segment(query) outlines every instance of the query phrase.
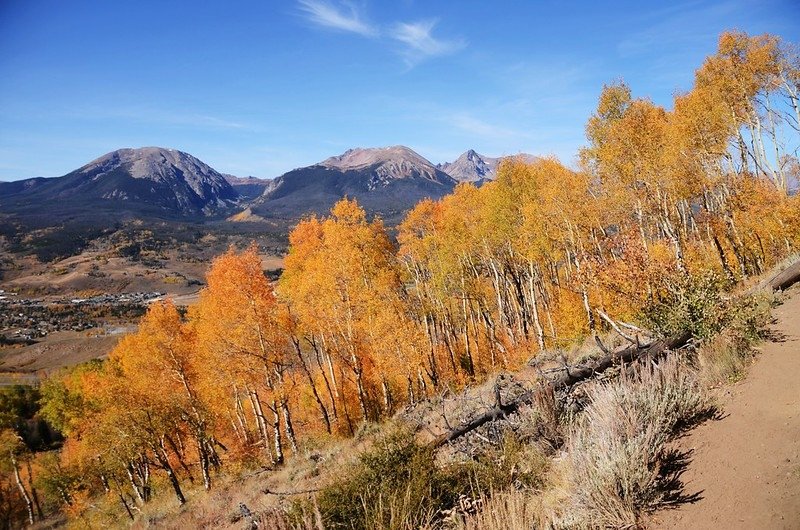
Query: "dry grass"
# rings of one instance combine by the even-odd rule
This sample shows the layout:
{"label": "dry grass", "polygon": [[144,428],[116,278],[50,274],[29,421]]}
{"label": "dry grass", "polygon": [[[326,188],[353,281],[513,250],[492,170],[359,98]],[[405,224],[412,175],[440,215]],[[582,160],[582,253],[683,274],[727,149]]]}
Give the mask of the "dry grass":
{"label": "dry grass", "polygon": [[734,383],[744,378],[746,366],[753,360],[753,351],[749,346],[743,345],[739,339],[728,332],[715,337],[699,348],[697,356],[703,379],[711,386],[716,386],[726,383]]}
{"label": "dry grass", "polygon": [[556,460],[543,489],[500,492],[484,500],[482,510],[458,523],[457,528],[467,530],[554,528],[632,528],[638,524],[640,514],[667,501],[672,493],[667,486],[671,477],[664,469],[663,464],[669,455],[668,443],[680,430],[713,410],[695,371],[672,355],[657,365],[638,367],[633,372],[609,383],[592,385],[588,390],[589,405],[573,426],[563,455]]}
{"label": "dry grass", "polygon": [[[262,528],[288,529],[293,527],[285,516],[292,503],[299,495],[284,495],[264,492],[291,493],[314,489],[337,478],[340,470],[356,459],[358,454],[373,443],[374,432],[365,432],[358,438],[341,440],[321,438],[316,444],[307,439],[300,453],[289,458],[285,465],[275,470],[255,468],[229,468],[226,474],[215,477],[214,489],[209,492],[204,491],[201,484],[184,484],[184,491],[189,502],[179,510],[165,483],[163,495],[158,495],[143,508],[132,528],[159,528],[180,529],[191,528],[240,529],[248,527],[239,504],[244,504]],[[295,528],[317,528],[312,513],[306,519],[296,522]],[[373,430],[380,430],[383,426],[373,426]]]}
{"label": "dry grass", "polygon": [[482,501],[480,511],[458,522],[454,527],[460,530],[529,530],[542,527],[541,500],[535,493],[523,491],[512,491],[494,494]]}
{"label": "dry grass", "polygon": [[680,429],[711,411],[710,404],[695,372],[672,355],[657,366],[638,367],[632,375],[627,375],[610,384],[598,385],[589,391],[590,403],[579,421],[573,428],[567,448],[567,502],[558,505],[551,516],[555,527],[576,528],[609,527],[622,528],[636,526],[640,512],[655,508],[664,502],[669,492],[665,490],[662,465],[667,455],[667,444]]}

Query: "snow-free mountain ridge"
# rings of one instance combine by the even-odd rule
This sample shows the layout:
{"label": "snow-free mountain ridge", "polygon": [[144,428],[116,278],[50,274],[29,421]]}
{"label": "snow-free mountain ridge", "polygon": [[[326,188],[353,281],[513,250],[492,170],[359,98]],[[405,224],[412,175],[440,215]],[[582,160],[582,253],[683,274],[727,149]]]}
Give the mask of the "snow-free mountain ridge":
{"label": "snow-free mountain ridge", "polygon": [[[479,184],[495,179],[498,168],[502,160],[510,157],[490,157],[482,155],[471,149],[458,157],[455,161],[438,164],[437,167],[459,182],[467,182]],[[527,161],[531,161],[537,158],[532,155],[521,153],[520,154],[511,156],[515,158],[519,157]]]}
{"label": "snow-free mountain ridge", "polygon": [[54,222],[63,217],[74,215],[89,217],[94,213],[104,212],[109,217],[131,216],[183,219],[234,218],[261,219],[296,220],[310,213],[325,214],[342,197],[354,198],[371,214],[379,215],[390,224],[399,222],[407,211],[423,198],[438,199],[450,193],[459,182],[470,182],[479,185],[495,178],[501,158],[486,157],[470,149],[452,162],[435,165],[411,148],[399,146],[351,149],[312,165],[292,170],[274,179],[243,178],[221,173],[188,153],[159,147],[125,148],[108,153],[61,177],[28,179],[0,184],[0,212],[28,217],[45,216]]}
{"label": "snow-free mountain ridge", "polygon": [[195,157],[180,151],[155,147],[146,147],[137,149],[125,148],[108,153],[61,177],[32,179],[0,184],[0,210],[31,214],[40,210],[44,213],[68,212],[75,209],[86,210],[96,209],[135,213],[145,213],[168,217],[206,217],[230,210],[237,205],[239,195],[221,174]]}
{"label": "snow-free mountain ridge", "polygon": [[407,146],[352,149],[314,165],[293,170],[275,179],[262,196],[251,205],[252,212],[263,217],[298,218],[309,213],[325,214],[342,197],[355,198],[369,213],[378,214],[390,223],[398,222],[406,211],[425,198],[437,199],[451,192],[458,182]]}

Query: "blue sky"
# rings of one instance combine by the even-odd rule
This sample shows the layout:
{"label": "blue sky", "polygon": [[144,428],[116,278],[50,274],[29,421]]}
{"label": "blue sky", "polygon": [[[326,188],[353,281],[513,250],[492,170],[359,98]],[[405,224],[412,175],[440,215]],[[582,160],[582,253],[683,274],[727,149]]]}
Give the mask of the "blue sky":
{"label": "blue sky", "polygon": [[800,44],[800,3],[795,0],[753,0],[666,2],[453,1],[301,0],[239,2],[0,0],[0,180],[61,175],[115,148],[156,145],[188,151],[224,173],[272,177],[357,146],[408,145],[435,163],[453,159],[470,147],[489,156],[518,153],[555,154],[569,163],[584,140],[584,126],[603,84],[623,77],[636,93],[668,106],[674,93],[690,88],[694,71],[715,48],[719,32],[734,28],[754,34],[769,32]]}

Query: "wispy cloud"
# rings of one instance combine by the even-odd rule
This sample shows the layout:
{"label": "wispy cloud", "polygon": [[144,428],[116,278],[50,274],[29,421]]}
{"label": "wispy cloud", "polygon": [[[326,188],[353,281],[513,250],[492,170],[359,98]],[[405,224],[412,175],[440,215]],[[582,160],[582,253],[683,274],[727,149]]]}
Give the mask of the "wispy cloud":
{"label": "wispy cloud", "polygon": [[132,123],[155,124],[170,127],[187,127],[210,130],[253,130],[254,126],[247,123],[201,113],[175,111],[143,105],[136,105],[128,107],[122,106],[108,108],[92,106],[73,109],[65,114],[72,119],[91,120],[122,120]]}
{"label": "wispy cloud", "polygon": [[[202,114],[195,114],[163,113],[155,114],[141,118],[145,121],[157,121],[167,125],[186,126],[215,129],[238,129],[242,130],[251,128],[251,126],[241,122],[233,121]],[[131,113],[130,117],[135,118],[136,116]]]}
{"label": "wispy cloud", "polygon": [[433,32],[438,22],[436,19],[424,20],[413,22],[396,22],[391,24],[379,25],[370,22],[360,7],[346,0],[297,0],[298,9],[306,20],[317,26],[360,35],[365,37],[396,41],[402,44],[400,53],[409,68],[428,58],[452,54],[464,48],[467,43],[462,39],[445,39],[435,36]]}
{"label": "wispy cloud", "polygon": [[457,52],[466,46],[466,42],[460,39],[454,40],[439,39],[432,34],[438,20],[424,20],[410,23],[397,23],[392,28],[391,37],[404,44],[406,48],[403,54],[410,65],[426,58],[447,55]]}
{"label": "wispy cloud", "polygon": [[347,2],[340,5],[335,5],[324,0],[298,0],[298,6],[304,16],[311,22],[317,25],[341,31],[355,33],[367,37],[376,37],[380,33],[378,28],[369,23],[361,12],[354,4]]}
{"label": "wispy cloud", "polygon": [[694,1],[676,4],[665,10],[656,10],[651,18],[653,22],[642,21],[640,30],[633,33],[619,43],[617,47],[620,56],[626,58],[642,55],[658,50],[682,54],[686,49],[693,50],[702,49],[703,44],[715,42],[715,38],[724,27],[725,21],[731,15],[745,11],[745,4],[739,0],[730,0],[707,5]]}
{"label": "wispy cloud", "polygon": [[489,123],[466,113],[458,113],[451,116],[449,120],[452,125],[463,132],[479,137],[494,139],[520,137],[528,136],[525,133],[497,125]]}

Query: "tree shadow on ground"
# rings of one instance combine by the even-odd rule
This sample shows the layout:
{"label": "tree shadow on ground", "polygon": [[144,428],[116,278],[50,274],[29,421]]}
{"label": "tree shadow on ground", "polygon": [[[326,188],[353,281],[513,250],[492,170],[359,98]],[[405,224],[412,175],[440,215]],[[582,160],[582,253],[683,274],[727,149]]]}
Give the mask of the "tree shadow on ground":
{"label": "tree shadow on ground", "polygon": [[[685,493],[685,485],[681,478],[691,462],[691,458],[694,453],[693,449],[683,450],[674,446],[666,450],[661,459],[659,471],[658,489],[664,493],[659,508],[675,508],[684,504],[692,504],[702,499],[703,490],[692,493]],[[709,420],[719,421],[726,417],[719,408],[713,405],[709,405],[690,419],[676,426],[675,433],[676,439],[686,436],[692,429]]]}
{"label": "tree shadow on ground", "polygon": [[702,499],[703,490],[692,493],[685,493],[685,485],[681,478],[691,462],[691,457],[694,451],[689,449],[685,451],[674,448],[667,450],[662,460],[661,467],[659,471],[659,487],[664,494],[660,507],[669,508],[675,508],[684,504],[692,504]]}
{"label": "tree shadow on ground", "polygon": [[797,339],[793,337],[791,338],[786,334],[782,332],[772,329],[765,329],[762,335],[764,340],[767,342],[780,343],[791,341],[796,341]]}

